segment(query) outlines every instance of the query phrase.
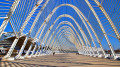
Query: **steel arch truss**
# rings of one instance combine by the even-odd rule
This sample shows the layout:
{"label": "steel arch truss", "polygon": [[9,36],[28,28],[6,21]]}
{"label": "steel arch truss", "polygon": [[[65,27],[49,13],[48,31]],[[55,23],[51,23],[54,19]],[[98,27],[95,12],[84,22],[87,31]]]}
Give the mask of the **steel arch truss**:
{"label": "steel arch truss", "polygon": [[[25,19],[21,25],[22,25],[19,30],[20,31],[16,31],[13,26],[17,27],[17,25],[13,25],[10,20],[15,12],[15,15],[17,12],[15,11],[19,5],[20,0],[15,0],[10,8],[10,9],[6,17],[1,17],[4,18],[5,18],[1,26],[0,27],[0,39],[9,21],[11,25],[15,35],[15,39],[12,44],[9,50],[4,58],[10,58],[18,42],[22,36],[25,36],[25,39],[19,52],[17,56],[15,56],[15,59],[24,59],[25,57],[29,57],[38,56],[42,55],[42,52],[46,54],[51,54],[53,50],[54,51],[61,51],[61,49],[63,50],[68,46],[73,44],[76,46],[77,50],[80,54],[94,56],[94,57],[98,56],[99,57],[103,57],[107,58],[108,56],[105,51],[102,44],[101,43],[100,36],[96,35],[99,33],[94,29],[96,28],[91,25],[92,22],[90,22],[84,13],[85,12],[80,11],[83,10],[72,4],[66,3],[65,4],[53,5],[55,7],[52,9],[47,8],[49,5],[50,0],[40,0],[36,1],[36,3],[30,11]],[[90,8],[87,9],[90,9],[97,22],[96,22],[99,26],[102,33],[105,38],[110,49],[114,58],[115,59],[119,58],[118,57],[113,48],[109,38],[103,25],[100,19],[100,18],[91,4],[89,0],[85,0],[85,4]],[[108,21],[115,34],[118,41],[120,42],[120,37],[119,28],[118,30],[111,18],[108,14],[104,8],[98,0],[93,0],[97,6],[104,15],[105,17]],[[68,15],[66,10],[66,13],[62,13],[61,15],[57,14],[56,16],[57,9],[58,10],[62,7],[68,7],[72,8],[75,12],[81,21],[82,22],[77,21],[77,19],[73,16],[69,14]],[[29,23],[29,22],[40,6],[42,6],[41,7],[37,14],[34,18],[35,18],[32,22],[32,24],[28,32],[28,33],[23,34],[23,30],[27,29],[25,28]],[[51,12],[48,15],[44,16],[44,21],[42,21],[41,26],[37,25],[38,21],[45,9]],[[22,56],[22,54],[24,50],[26,45],[29,40],[30,40],[31,44],[28,45],[30,45],[24,56]],[[59,22],[61,19],[62,18],[68,18],[72,20],[72,22],[68,20],[66,22],[64,19],[60,22]],[[33,31],[34,32],[35,32],[35,36],[33,37],[31,36]],[[36,27],[37,26],[39,28],[36,33],[36,31],[34,31]],[[81,22],[85,28],[84,30],[80,24]],[[49,25],[48,24],[51,20],[53,23]],[[101,48],[97,47],[96,42],[97,42],[100,47]],[[73,35],[73,40],[69,37],[72,37]],[[76,28],[74,25],[74,24],[77,26]],[[55,16],[55,17],[52,16],[56,15]],[[77,27],[78,29],[78,30],[76,29]],[[87,32],[87,33],[85,32],[86,30]],[[75,41],[75,42],[72,41],[76,40]],[[19,19],[14,19],[17,20]],[[56,27],[54,26],[57,25]],[[91,42],[92,40],[92,44]],[[57,50],[56,48],[57,46]],[[62,48],[63,46],[64,48]],[[31,51],[31,55],[30,53]],[[19,14],[19,11],[18,12]],[[67,45],[64,45],[65,44]]]}

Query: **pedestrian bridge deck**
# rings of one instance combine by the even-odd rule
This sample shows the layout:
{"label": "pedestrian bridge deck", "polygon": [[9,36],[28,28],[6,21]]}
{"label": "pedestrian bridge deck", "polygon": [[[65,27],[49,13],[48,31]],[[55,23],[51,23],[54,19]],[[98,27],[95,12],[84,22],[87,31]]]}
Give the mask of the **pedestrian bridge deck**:
{"label": "pedestrian bridge deck", "polygon": [[120,67],[120,61],[106,59],[100,58],[95,58],[88,56],[81,55],[77,55],[74,53],[67,53],[69,54],[65,53],[67,54],[55,54],[55,56],[49,55],[37,57],[26,59],[22,60],[8,61],[1,61],[0,63],[0,67],[42,67],[40,66],[47,67],[53,66],[55,67],[59,66],[62,67],[60,66],[65,67],[63,66],[67,67],[71,67],[69,66],[74,67]]}

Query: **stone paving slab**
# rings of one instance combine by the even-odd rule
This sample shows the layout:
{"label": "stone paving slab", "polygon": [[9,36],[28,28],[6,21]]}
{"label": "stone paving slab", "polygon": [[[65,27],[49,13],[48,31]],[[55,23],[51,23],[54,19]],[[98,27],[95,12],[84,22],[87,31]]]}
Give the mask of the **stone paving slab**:
{"label": "stone paving slab", "polygon": [[1,61],[0,63],[0,67],[120,67],[120,61],[111,60],[109,59],[99,58],[95,58],[87,56],[81,55],[77,55],[74,53],[70,53],[68,54],[55,54],[55,56],[49,55],[37,57],[26,59],[22,60],[8,61]]}

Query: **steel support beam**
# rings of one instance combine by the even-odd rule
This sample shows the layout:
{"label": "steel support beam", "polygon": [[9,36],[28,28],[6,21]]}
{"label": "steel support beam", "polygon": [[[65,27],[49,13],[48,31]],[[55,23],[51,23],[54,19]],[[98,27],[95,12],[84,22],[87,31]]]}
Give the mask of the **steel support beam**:
{"label": "steel support beam", "polygon": [[[109,22],[117,37],[120,42],[120,35],[118,31],[113,22],[105,10],[99,2],[98,0],[94,0],[95,2],[101,10]],[[88,2],[89,2],[89,1],[88,0]]]}
{"label": "steel support beam", "polygon": [[10,48],[8,52],[4,57],[5,58],[9,58],[12,54],[15,47],[19,39],[17,38],[16,37]]}
{"label": "steel support beam", "polygon": [[27,52],[24,57],[28,57],[31,50],[33,46],[32,44],[31,44]]}
{"label": "steel support beam", "polygon": [[15,0],[12,5],[10,9],[8,15],[7,13],[7,18],[6,16],[0,28],[0,39],[2,35],[2,34],[4,31],[11,17],[19,3],[20,0]]}
{"label": "steel support beam", "polygon": [[116,55],[112,46],[109,40],[107,35],[101,22],[98,16],[95,11],[91,5],[88,0],[85,0],[88,5],[93,13],[95,17],[98,22],[101,29],[105,37],[105,39],[106,39],[109,46],[111,50],[114,57],[115,59],[116,57]]}
{"label": "steel support beam", "polygon": [[31,58],[35,53],[35,51],[37,47],[36,43],[35,45],[31,55],[30,54]]}
{"label": "steel support beam", "polygon": [[35,6],[33,8],[27,17],[20,30],[20,33],[22,33],[22,32],[30,19],[36,10],[43,1],[44,0],[39,0]]}
{"label": "steel support beam", "polygon": [[[80,37],[79,35],[79,37],[82,42],[82,39]],[[85,45],[83,42],[81,43]],[[61,24],[60,23],[60,25],[61,25]],[[72,24],[71,25],[72,27]],[[58,24],[58,26],[59,26],[59,25]],[[57,29],[57,28],[56,27],[56,29]],[[76,32],[77,32],[77,31],[76,30]],[[54,34],[54,33],[53,32],[53,34]],[[84,40],[85,40],[85,39],[84,38]],[[52,41],[51,40],[51,42],[52,42]]]}
{"label": "steel support beam", "polygon": [[[97,35],[92,27],[87,19],[81,11],[76,7],[70,4],[62,4],[54,8],[52,12],[47,16],[49,17],[45,19],[45,22],[44,22],[43,23],[42,25],[46,24],[45,23],[46,22],[49,21],[49,20],[57,9],[62,6],[69,6],[73,8],[77,13],[80,17],[82,14],[82,16],[88,24],[93,32],[101,48],[105,56],[105,53],[100,41],[97,36]],[[87,24],[83,22],[85,26],[87,26],[85,24]],[[81,14],[81,15],[80,16],[80,14]]]}

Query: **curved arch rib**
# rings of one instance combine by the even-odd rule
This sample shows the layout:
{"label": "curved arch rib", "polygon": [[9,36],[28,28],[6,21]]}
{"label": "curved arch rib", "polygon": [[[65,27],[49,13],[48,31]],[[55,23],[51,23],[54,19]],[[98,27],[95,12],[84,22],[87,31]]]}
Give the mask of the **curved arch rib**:
{"label": "curved arch rib", "polygon": [[[83,42],[81,37],[79,36],[80,40],[81,40],[83,45],[85,45]],[[84,39],[85,41],[85,43],[87,43],[86,39]],[[73,27],[73,25],[71,23],[70,25]],[[50,36],[50,40],[51,38],[53,36]],[[78,32],[76,31],[78,35],[79,35]],[[57,25],[60,26],[62,24]],[[58,28],[57,26],[56,30]],[[52,41],[47,41],[50,42]],[[75,28],[74,27],[74,29],[75,29]],[[53,31],[53,33],[54,33],[54,32]]]}
{"label": "curved arch rib", "polygon": [[99,24],[100,28],[101,28],[106,40],[107,40],[108,46],[109,44],[110,50],[111,50],[114,57],[114,59],[116,59],[116,55],[112,46],[107,35],[101,22],[98,16],[93,8],[87,0],[85,0],[88,5],[93,13]]}
{"label": "curved arch rib", "polygon": [[[17,36],[16,36],[17,38],[14,41],[10,49],[8,52],[6,56],[4,56],[6,58],[6,57],[10,57],[13,51],[13,50],[17,43],[21,34],[21,33],[24,29],[32,15],[33,15],[36,9],[38,8],[39,5],[42,3],[43,0],[40,0],[38,1],[36,6],[35,5],[31,12],[30,12],[29,16],[26,19],[22,27],[20,30],[20,33],[17,34]],[[27,42],[28,38],[26,38],[24,43],[26,44],[26,42]],[[48,1],[46,1],[45,6],[48,3],[49,0]],[[44,9],[44,7],[40,9]],[[34,27],[34,24],[33,25],[32,28]],[[20,52],[19,55],[22,53]],[[30,30],[30,33],[31,33],[31,30]],[[41,14],[42,12],[40,13]],[[35,23],[35,22],[34,22]],[[21,51],[22,51],[22,50]]]}
{"label": "curved arch rib", "polygon": [[[76,33],[77,33],[79,38],[81,42],[83,47],[85,47],[85,45],[82,39],[78,33],[72,25],[71,23],[71,25],[74,29]],[[53,39],[51,38],[52,36],[48,39]],[[53,45],[53,41],[55,40],[50,41],[52,42]],[[58,28],[57,26],[56,30]],[[60,31],[59,29],[58,33]],[[60,25],[61,25],[61,24],[60,23]],[[58,24],[58,26],[59,26],[59,25]],[[53,33],[54,35],[54,32]],[[85,40],[85,42],[86,42],[86,41]],[[51,44],[51,43],[50,42],[50,44]]]}
{"label": "curved arch rib", "polygon": [[[109,22],[117,37],[120,42],[120,35],[118,31],[113,22],[105,10],[97,0],[94,0],[95,2],[104,14],[107,19]],[[88,0],[87,2],[89,2]],[[91,5],[90,4],[90,6],[91,6]]]}
{"label": "curved arch rib", "polygon": [[[74,36],[74,40],[75,38],[77,42],[78,43],[77,39],[78,40],[76,35],[71,31],[67,31],[69,30],[65,31],[60,32],[60,33],[57,38],[56,41],[58,38],[59,41],[57,42],[61,42],[61,40],[62,39],[63,42],[64,40],[62,38],[64,37],[61,35],[73,35]],[[79,50],[79,46],[76,45],[77,50]],[[58,44],[54,43],[53,42],[54,46],[53,47]],[[71,30],[71,29],[70,28],[70,30]],[[65,42],[65,43],[66,43],[67,42]],[[74,42],[74,44],[75,44],[75,43]]]}
{"label": "curved arch rib", "polygon": [[[54,8],[53,11],[51,12],[51,14],[48,15],[48,17],[45,20],[41,26],[43,26],[45,24],[45,22],[48,22],[50,18],[51,18],[55,11],[57,10],[58,8],[62,6],[69,6],[72,7],[77,13],[79,15],[79,17],[81,17],[81,15],[83,16],[84,19],[85,19],[85,21],[87,22],[93,32],[103,52],[103,54],[105,55],[105,53],[103,47],[102,47],[101,43],[96,33],[95,32],[91,25],[85,16],[84,15],[78,8],[70,4],[62,4]],[[87,26],[85,22],[83,22],[84,23],[85,27]],[[40,38],[42,34],[40,35]],[[81,13],[79,14],[79,13]],[[80,15],[80,14],[82,14]],[[40,28],[40,29],[42,29]],[[94,41],[92,40],[92,41]],[[43,28],[44,29],[44,28]],[[89,44],[90,44],[90,43]]]}
{"label": "curved arch rib", "polygon": [[7,18],[5,18],[1,26],[0,27],[0,39],[2,35],[2,34],[6,27],[11,17],[14,12],[20,1],[21,0],[15,0],[14,3],[13,3],[11,8],[10,9],[8,15],[7,13]]}
{"label": "curved arch rib", "polygon": [[[87,39],[89,45],[90,45],[90,43],[89,40],[87,39],[87,37],[83,31],[82,29],[77,22],[73,17],[67,14],[60,15],[55,21],[53,24],[50,28],[52,28],[53,26],[56,23],[57,20],[63,17],[68,17],[71,18],[76,23],[77,27],[80,29],[81,32],[83,32],[83,34],[82,35],[85,35],[83,38],[85,37]],[[91,35],[90,32],[89,33]],[[92,36],[91,37],[93,39]],[[97,47],[95,47],[97,49]],[[89,31],[89,30],[88,30]],[[48,32],[47,32],[48,33]],[[45,35],[46,36],[46,35]],[[43,39],[44,40],[44,39]],[[84,39],[85,40],[85,39]],[[94,41],[93,41],[94,42]],[[42,42],[41,42],[42,43]],[[98,50],[97,50],[98,51]],[[98,53],[99,53],[99,52]]]}

